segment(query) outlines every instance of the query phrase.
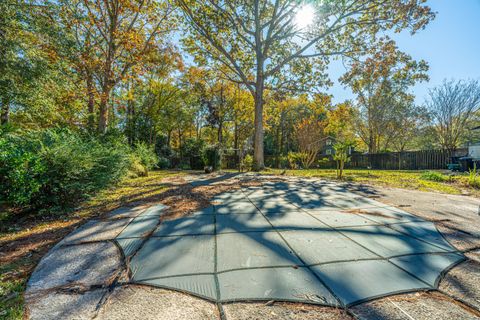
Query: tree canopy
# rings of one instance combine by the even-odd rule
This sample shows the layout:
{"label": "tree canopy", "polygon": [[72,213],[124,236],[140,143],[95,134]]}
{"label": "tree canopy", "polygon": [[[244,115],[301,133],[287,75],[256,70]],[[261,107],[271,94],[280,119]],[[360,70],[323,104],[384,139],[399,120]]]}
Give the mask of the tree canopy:
{"label": "tree canopy", "polygon": [[[188,159],[203,156],[201,149],[219,149],[226,162],[252,154],[257,170],[267,166],[288,167],[288,153],[297,154],[298,166],[313,167],[321,164],[327,137],[350,150],[373,153],[428,148],[455,149],[467,140],[478,123],[477,83],[468,81],[448,82],[432,91],[426,104],[417,104],[411,89],[416,83],[428,81],[428,61],[415,60],[406,52],[401,52],[391,35],[400,31],[419,32],[434,18],[434,14],[423,0],[347,0],[343,1],[245,0],[226,1],[202,0],[107,0],[41,1],[26,0],[0,3],[0,115],[2,130],[36,130],[59,127],[100,138],[120,134],[132,148],[143,145],[155,151],[160,167],[201,167]],[[326,92],[334,79],[330,79],[328,69],[333,59],[342,59],[347,72],[338,80],[353,92],[355,99],[338,103]],[[301,12],[309,12],[308,20]]]}

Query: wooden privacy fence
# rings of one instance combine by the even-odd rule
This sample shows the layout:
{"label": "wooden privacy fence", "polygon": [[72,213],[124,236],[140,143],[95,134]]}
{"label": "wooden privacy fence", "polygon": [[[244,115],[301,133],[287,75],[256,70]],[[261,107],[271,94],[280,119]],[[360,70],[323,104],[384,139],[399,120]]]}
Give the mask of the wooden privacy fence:
{"label": "wooden privacy fence", "polygon": [[372,154],[352,154],[350,163],[346,164],[348,168],[368,168],[375,169],[398,170],[411,170],[434,169],[446,169],[446,165],[451,162],[451,156],[462,156],[467,154],[467,148],[462,148],[453,152],[446,150],[427,150],[417,151],[395,152]]}
{"label": "wooden privacy fence", "polygon": [[[394,152],[390,152],[374,154],[367,154],[355,153],[351,155],[351,161],[345,165],[346,168],[357,169],[365,169],[404,170],[446,169],[446,165],[451,162],[451,156],[465,156],[468,152],[468,148],[461,148],[453,152],[446,150],[430,150],[416,151]],[[319,161],[311,167],[315,167],[327,169],[332,169],[336,167],[335,161],[331,160],[330,161],[320,160],[325,156],[319,156]],[[265,162],[267,166],[275,167],[275,156],[265,156]],[[284,163],[279,166],[285,169],[289,164]]]}

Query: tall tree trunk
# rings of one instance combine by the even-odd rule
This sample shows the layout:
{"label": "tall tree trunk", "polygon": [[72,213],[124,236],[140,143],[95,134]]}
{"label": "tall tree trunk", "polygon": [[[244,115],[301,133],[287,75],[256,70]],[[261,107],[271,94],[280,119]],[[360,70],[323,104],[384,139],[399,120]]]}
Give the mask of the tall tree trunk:
{"label": "tall tree trunk", "polygon": [[154,146],[154,150],[155,149],[157,138],[157,132],[155,124],[153,127],[153,132],[154,132],[152,145]]}
{"label": "tall tree trunk", "polygon": [[280,163],[281,145],[281,135],[280,124],[279,124],[276,129],[276,139],[275,162],[275,167],[278,168],[280,167]]}
{"label": "tall tree trunk", "polygon": [[116,53],[116,39],[118,12],[111,13],[109,24],[109,37],[108,45],[107,54],[104,66],[104,70],[102,89],[99,109],[98,130],[101,133],[106,133],[108,126],[108,114],[109,110],[108,106],[108,102],[110,95],[112,89],[115,84],[113,69],[114,58]]}
{"label": "tall tree trunk", "polygon": [[[179,146],[179,150],[182,151],[182,132],[180,128],[178,128],[178,132]],[[184,154],[180,153],[181,156],[184,156],[182,155]]]}
{"label": "tall tree trunk", "polygon": [[219,145],[222,145],[223,143],[223,122],[221,121],[219,122],[218,131],[218,141]]}
{"label": "tall tree trunk", "polygon": [[339,177],[341,180],[343,176],[344,164],[345,163],[344,160],[340,160],[339,176]]}
{"label": "tall tree trunk", "polygon": [[[0,18],[0,74],[4,74],[7,69],[7,45],[5,45],[6,36],[7,32],[6,31],[7,21],[7,14],[0,13]],[[4,95],[2,96],[0,110],[0,125],[8,124],[9,120],[10,106],[10,102],[7,96],[10,88],[7,84],[2,90]]]}
{"label": "tall tree trunk", "polygon": [[95,105],[94,92],[93,81],[93,77],[92,73],[87,71],[86,78],[87,91],[88,99],[88,106],[87,104],[88,112],[88,121],[87,125],[90,132],[94,131],[95,125]]}
{"label": "tall tree trunk", "polygon": [[10,102],[8,98],[4,97],[2,99],[1,113],[0,116],[0,125],[4,125],[8,123],[9,122],[10,108]]}
{"label": "tall tree trunk", "polygon": [[129,100],[127,104],[127,118],[126,129],[127,133],[128,141],[130,145],[133,145],[135,141],[135,108],[134,104],[132,100]]}
{"label": "tall tree trunk", "polygon": [[369,154],[371,154],[375,152],[375,143],[372,130],[370,130],[369,133],[369,137],[368,150]]}
{"label": "tall tree trunk", "polygon": [[149,143],[151,146],[153,139],[153,134],[154,128],[153,130],[153,125],[151,125],[149,131]]}
{"label": "tall tree trunk", "polygon": [[262,76],[259,77],[261,78],[257,78],[257,82],[255,94],[254,99],[255,104],[254,127],[255,131],[254,134],[254,152],[255,170],[262,170],[264,167],[264,142],[263,119],[263,95],[264,85]]}
{"label": "tall tree trunk", "polygon": [[234,149],[237,150],[239,146],[238,145],[238,124],[236,120],[234,123]]}
{"label": "tall tree trunk", "polygon": [[98,130],[98,132],[103,134],[106,133],[108,125],[108,111],[109,113],[108,102],[109,98],[111,89],[109,85],[105,85],[102,91],[101,96],[99,108]]}
{"label": "tall tree trunk", "polygon": [[172,129],[168,130],[167,135],[167,145],[170,149],[171,145],[171,140],[172,130],[170,130]]}
{"label": "tall tree trunk", "polygon": [[280,155],[284,154],[285,148],[284,149],[285,139],[285,134],[284,117],[283,112],[282,112],[280,120],[280,131],[281,129],[280,136],[279,149]]}

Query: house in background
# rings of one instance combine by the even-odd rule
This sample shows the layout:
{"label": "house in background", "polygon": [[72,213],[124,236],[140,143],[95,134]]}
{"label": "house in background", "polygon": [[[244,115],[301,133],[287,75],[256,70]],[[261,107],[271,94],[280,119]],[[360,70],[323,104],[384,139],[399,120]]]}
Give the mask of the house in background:
{"label": "house in background", "polygon": [[[331,159],[335,153],[334,144],[336,143],[336,139],[332,136],[328,136],[324,138],[318,157],[321,159],[322,158],[326,158],[326,157]],[[354,147],[350,147],[349,154],[351,155],[354,151]]]}
{"label": "house in background", "polygon": [[335,143],[335,138],[330,136],[327,136],[324,140],[321,148],[320,155],[322,157],[329,157],[334,155],[335,153],[334,147],[333,146]]}

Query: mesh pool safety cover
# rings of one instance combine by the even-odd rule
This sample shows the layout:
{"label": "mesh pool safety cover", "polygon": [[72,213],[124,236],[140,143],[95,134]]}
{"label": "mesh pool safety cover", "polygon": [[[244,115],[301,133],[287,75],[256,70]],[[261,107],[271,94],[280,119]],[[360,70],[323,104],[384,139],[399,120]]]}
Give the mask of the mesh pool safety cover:
{"label": "mesh pool safety cover", "polygon": [[[260,187],[250,187],[221,194],[212,199],[213,205],[180,219],[159,222],[164,206],[153,206],[134,219],[115,239],[123,250],[129,264],[132,281],[186,292],[217,302],[269,300],[295,301],[334,306],[348,306],[371,299],[397,293],[436,288],[443,273],[465,258],[442,237],[433,224],[401,210],[355,194],[340,186],[326,182],[286,181],[278,182],[267,181]],[[212,182],[206,179],[191,183],[201,186]]]}

